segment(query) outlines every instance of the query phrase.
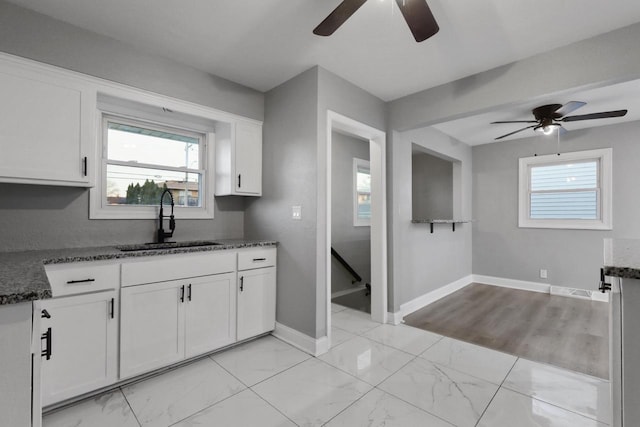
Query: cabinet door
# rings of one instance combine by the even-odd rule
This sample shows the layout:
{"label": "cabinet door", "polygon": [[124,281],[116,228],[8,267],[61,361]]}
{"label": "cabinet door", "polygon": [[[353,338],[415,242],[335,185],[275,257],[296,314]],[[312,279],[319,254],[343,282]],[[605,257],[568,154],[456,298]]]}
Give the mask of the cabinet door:
{"label": "cabinet door", "polygon": [[186,298],[186,288],[183,281],[170,281],[122,288],[121,293],[120,371],[120,379],[139,374],[177,362],[184,358],[184,310]]}
{"label": "cabinet door", "polygon": [[61,73],[50,71],[41,66],[30,66],[25,63],[12,63],[0,59],[0,99],[9,101],[0,103],[0,145],[4,153],[0,158],[0,181],[8,182],[84,186],[90,185],[86,162],[90,162],[92,157],[91,142],[95,101],[95,94]]}
{"label": "cabinet door", "polygon": [[190,279],[187,290],[185,342],[187,358],[208,352],[235,342],[235,310],[236,302],[235,283],[236,273],[230,273]]}
{"label": "cabinet door", "polygon": [[242,194],[260,195],[262,190],[262,126],[257,124],[251,123],[240,122],[236,123],[235,142],[235,189],[237,193]]}
{"label": "cabinet door", "polygon": [[237,337],[238,341],[242,340],[273,330],[275,326],[276,284],[276,267],[265,268],[238,272],[238,282],[237,293],[238,297],[237,332]]}
{"label": "cabinet door", "polygon": [[41,363],[41,376],[42,405],[46,406],[114,383],[117,378],[117,333],[118,329],[117,298],[116,290],[41,301],[41,307],[50,317],[41,318],[41,334],[49,334],[49,339],[42,340],[42,348],[50,353],[49,358],[43,357]]}

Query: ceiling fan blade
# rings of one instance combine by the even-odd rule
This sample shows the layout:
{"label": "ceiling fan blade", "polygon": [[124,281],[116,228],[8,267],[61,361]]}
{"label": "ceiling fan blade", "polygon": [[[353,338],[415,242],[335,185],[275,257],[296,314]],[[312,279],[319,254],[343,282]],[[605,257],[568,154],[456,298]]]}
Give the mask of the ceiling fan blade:
{"label": "ceiling fan blade", "polygon": [[532,121],[498,121],[492,122],[489,124],[497,124],[516,123],[537,123],[539,122],[534,120]]}
{"label": "ceiling fan blade", "polygon": [[328,36],[332,34],[350,17],[368,0],[343,0],[313,31],[314,34],[322,36]]}
{"label": "ceiling fan blade", "polygon": [[620,110],[604,112],[588,114],[583,115],[569,116],[558,120],[564,122],[569,122],[586,120],[608,118],[621,117],[626,115],[627,111],[626,109],[624,110]]}
{"label": "ceiling fan blade", "polygon": [[495,138],[495,140],[499,140],[512,135],[523,131],[529,129],[530,129],[535,127],[539,125],[532,125],[515,131]]}
{"label": "ceiling fan blade", "polygon": [[396,0],[405,20],[417,42],[423,41],[434,35],[439,31],[439,27],[428,5],[425,0]]}
{"label": "ceiling fan blade", "polygon": [[555,118],[559,118],[565,116],[570,113],[582,107],[587,104],[584,102],[574,101],[570,101],[555,111],[554,114]]}

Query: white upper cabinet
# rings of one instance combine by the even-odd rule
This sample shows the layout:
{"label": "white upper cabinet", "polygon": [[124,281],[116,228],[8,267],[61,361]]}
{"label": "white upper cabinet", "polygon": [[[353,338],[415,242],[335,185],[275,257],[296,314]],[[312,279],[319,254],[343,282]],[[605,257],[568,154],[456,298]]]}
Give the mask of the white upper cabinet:
{"label": "white upper cabinet", "polygon": [[229,195],[262,196],[262,123],[247,121],[238,121],[229,125],[230,129],[223,129],[217,133],[216,150],[216,196]]}
{"label": "white upper cabinet", "polygon": [[71,78],[65,72],[1,54],[0,59],[0,105],[0,182],[88,187],[92,185],[89,168],[93,167],[93,153],[95,105],[95,90],[91,90],[82,80]]}

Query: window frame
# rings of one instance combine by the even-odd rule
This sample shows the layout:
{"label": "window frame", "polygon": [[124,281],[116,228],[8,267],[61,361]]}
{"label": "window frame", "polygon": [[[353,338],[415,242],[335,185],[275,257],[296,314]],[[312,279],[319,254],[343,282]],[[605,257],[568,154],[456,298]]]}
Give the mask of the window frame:
{"label": "window frame", "polygon": [[[357,187],[357,175],[359,167],[368,169],[370,175],[370,161],[353,157],[353,176],[352,187],[353,197],[352,195],[353,203],[353,223],[354,227],[363,227],[371,225],[371,218],[358,218],[358,195],[359,193]],[[371,195],[371,192],[368,193]]]}
{"label": "window frame", "polygon": [[95,187],[91,189],[92,195],[90,205],[90,219],[156,219],[159,213],[159,205],[110,205],[106,204],[107,196],[107,164],[114,164],[127,166],[128,162],[124,161],[108,161],[108,147],[107,134],[109,121],[195,137],[200,140],[199,153],[199,169],[164,167],[158,167],[159,165],[139,163],[130,163],[139,166],[147,166],[151,168],[168,170],[187,169],[201,174],[200,190],[202,199],[200,207],[190,207],[174,206],[174,212],[177,219],[214,219],[214,175],[213,168],[215,164],[214,159],[214,151],[215,133],[211,131],[207,132],[190,128],[188,124],[180,125],[161,123],[157,121],[111,111],[99,111],[98,148],[99,157],[98,174]]}
{"label": "window frame", "polygon": [[[612,230],[612,148],[599,149],[519,158],[518,219],[518,227],[523,228],[574,229],[597,230]],[[531,168],[536,166],[555,165],[589,161],[598,161],[598,184],[596,189],[597,199],[598,219],[534,219],[530,218],[531,186]]]}

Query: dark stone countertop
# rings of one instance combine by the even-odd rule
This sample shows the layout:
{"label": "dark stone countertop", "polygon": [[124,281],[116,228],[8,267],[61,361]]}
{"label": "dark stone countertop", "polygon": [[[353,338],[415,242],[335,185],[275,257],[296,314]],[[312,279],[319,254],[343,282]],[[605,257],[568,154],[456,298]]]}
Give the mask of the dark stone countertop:
{"label": "dark stone countertop", "polygon": [[12,304],[52,297],[51,289],[44,266],[48,264],[56,264],[89,261],[94,261],[167,255],[257,247],[276,246],[277,242],[271,241],[234,240],[223,239],[215,241],[221,244],[213,245],[130,251],[122,251],[115,246],[41,250],[14,252],[0,252],[0,305]]}
{"label": "dark stone countertop", "polygon": [[634,279],[640,279],[640,239],[604,239],[604,269],[605,275],[615,277]]}

